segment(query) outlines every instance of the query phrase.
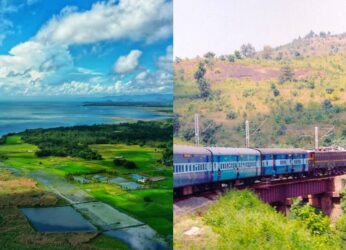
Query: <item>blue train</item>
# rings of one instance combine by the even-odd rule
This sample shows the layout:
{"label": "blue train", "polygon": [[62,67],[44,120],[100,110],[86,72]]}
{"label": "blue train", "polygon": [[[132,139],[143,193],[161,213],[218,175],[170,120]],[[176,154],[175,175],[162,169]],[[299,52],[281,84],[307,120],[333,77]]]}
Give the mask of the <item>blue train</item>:
{"label": "blue train", "polygon": [[201,187],[215,183],[226,182],[240,180],[254,180],[266,177],[282,176],[303,174],[309,172],[309,152],[305,150],[292,148],[287,149],[275,148],[237,148],[215,147],[197,147],[181,145],[174,145],[174,189],[185,189],[184,193],[193,193],[192,187]]}

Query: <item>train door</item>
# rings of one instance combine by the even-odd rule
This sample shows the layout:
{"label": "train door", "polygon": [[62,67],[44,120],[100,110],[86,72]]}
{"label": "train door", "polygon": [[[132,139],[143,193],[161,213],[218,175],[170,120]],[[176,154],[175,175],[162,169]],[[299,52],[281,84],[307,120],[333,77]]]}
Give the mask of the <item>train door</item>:
{"label": "train door", "polygon": [[273,154],[275,155],[272,155],[272,160],[273,172],[273,176],[276,176],[277,174],[277,166],[276,162],[277,158],[277,155]]}
{"label": "train door", "polygon": [[294,171],[294,160],[296,156],[297,155],[292,154],[288,154],[287,167],[287,173],[293,173]]}

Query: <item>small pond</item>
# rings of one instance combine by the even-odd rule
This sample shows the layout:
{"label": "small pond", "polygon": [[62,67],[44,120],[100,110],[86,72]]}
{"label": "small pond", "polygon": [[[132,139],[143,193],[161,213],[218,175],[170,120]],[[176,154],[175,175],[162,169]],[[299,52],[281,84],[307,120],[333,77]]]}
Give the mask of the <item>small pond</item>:
{"label": "small pond", "polygon": [[80,214],[70,206],[64,207],[38,208],[24,208],[20,209],[21,211],[27,218],[35,229],[40,232],[54,233],[61,232],[93,232],[97,230],[95,226],[94,226],[89,222]]}

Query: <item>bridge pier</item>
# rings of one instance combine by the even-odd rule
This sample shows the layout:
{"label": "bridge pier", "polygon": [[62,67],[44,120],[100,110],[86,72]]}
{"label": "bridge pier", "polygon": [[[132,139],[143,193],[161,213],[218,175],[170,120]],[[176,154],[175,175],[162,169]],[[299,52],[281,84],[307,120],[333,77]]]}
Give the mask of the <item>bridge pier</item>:
{"label": "bridge pier", "polygon": [[322,210],[327,215],[331,217],[331,219],[340,215],[340,193],[343,188],[345,188],[346,182],[346,174],[341,176],[328,176],[316,178],[310,178],[288,181],[283,181],[274,183],[261,183],[257,185],[254,185],[252,189],[257,193],[262,200],[274,206],[279,211],[285,214],[287,214],[292,203],[292,198],[297,197],[307,202],[314,207]]}
{"label": "bridge pier", "polygon": [[292,200],[291,198],[287,198],[284,200],[272,203],[271,205],[275,207],[277,211],[286,215],[290,214],[289,213],[290,208],[292,204]]}
{"label": "bridge pier", "polygon": [[310,205],[314,207],[323,211],[325,215],[330,215],[332,211],[333,207],[333,198],[332,193],[328,192],[325,193],[312,195],[309,195],[308,197],[309,201],[308,201]]}

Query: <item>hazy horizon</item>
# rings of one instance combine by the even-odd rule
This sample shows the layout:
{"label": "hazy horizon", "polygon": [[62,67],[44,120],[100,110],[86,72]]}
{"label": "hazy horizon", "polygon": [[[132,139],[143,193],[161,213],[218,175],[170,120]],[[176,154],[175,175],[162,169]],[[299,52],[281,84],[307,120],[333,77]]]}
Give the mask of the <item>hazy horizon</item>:
{"label": "hazy horizon", "polygon": [[232,53],[243,44],[250,43],[259,51],[266,45],[274,47],[280,46],[286,44],[299,37],[302,37],[312,30],[316,33],[322,31],[334,34],[338,34],[346,32],[346,2],[341,0],[324,1],[320,0],[315,1],[311,0],[294,1],[284,0],[265,0],[261,1],[251,0],[217,0],[213,1],[203,0],[176,0],[174,3],[174,56],[191,58],[205,53],[211,51],[219,55]]}

